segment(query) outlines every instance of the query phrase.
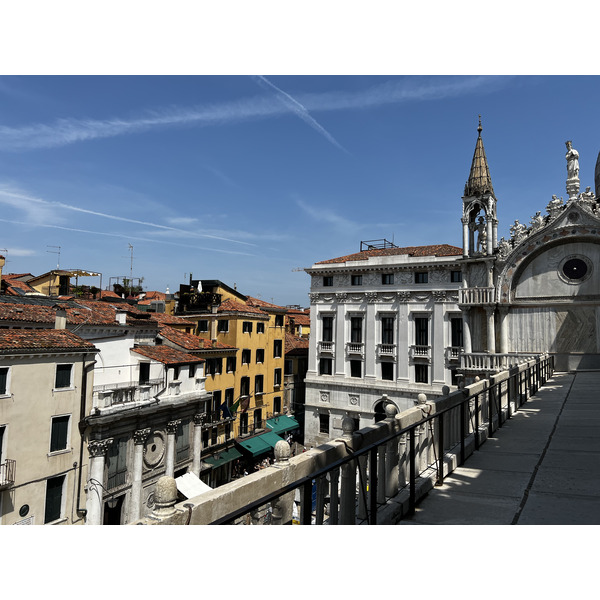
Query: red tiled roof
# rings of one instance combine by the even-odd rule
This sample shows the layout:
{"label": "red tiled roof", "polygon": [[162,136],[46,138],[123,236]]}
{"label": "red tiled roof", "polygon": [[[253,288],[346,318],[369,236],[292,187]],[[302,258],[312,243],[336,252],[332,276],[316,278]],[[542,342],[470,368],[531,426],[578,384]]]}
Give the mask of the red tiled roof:
{"label": "red tiled roof", "polygon": [[463,249],[446,244],[439,245],[412,246],[401,248],[386,248],[367,250],[357,253],[319,262],[315,264],[323,264],[340,263],[348,261],[356,261],[365,260],[372,257],[402,255],[407,255],[417,257],[434,256],[438,257],[449,256],[462,256]]}
{"label": "red tiled roof", "polygon": [[288,318],[294,321],[295,325],[310,325],[310,318],[309,314],[302,312],[288,312]]}
{"label": "red tiled roof", "polygon": [[303,351],[305,350],[307,351],[309,346],[309,342],[308,338],[300,338],[286,332],[285,337],[285,353],[292,353],[299,350]]}
{"label": "red tiled roof", "polygon": [[0,330],[0,352],[13,352],[27,350],[38,352],[69,351],[92,351],[97,349],[92,343],[81,338],[77,335],[67,330],[45,329],[32,330],[12,329],[12,330]]}
{"label": "red tiled roof", "polygon": [[194,321],[166,313],[150,313],[153,319],[161,324],[176,325],[180,325],[195,326]]}
{"label": "red tiled roof", "polygon": [[285,307],[273,304],[254,297],[248,296],[247,299],[247,303],[248,305],[260,308],[287,310]]}
{"label": "red tiled roof", "polygon": [[174,349],[164,345],[160,345],[158,346],[141,346],[132,349],[132,351],[151,359],[169,365],[188,364],[192,364],[204,362],[204,359],[182,351]]}
{"label": "red tiled roof", "polygon": [[219,349],[230,350],[235,348],[225,345],[219,342],[213,347],[211,340],[201,338],[195,335],[182,332],[166,325],[160,327],[160,334],[169,341],[188,351],[196,351],[208,349]]}
{"label": "red tiled roof", "polygon": [[266,313],[259,308],[248,304],[244,304],[235,300],[228,298],[219,305],[218,312],[239,312],[256,314],[262,316],[267,317]]}

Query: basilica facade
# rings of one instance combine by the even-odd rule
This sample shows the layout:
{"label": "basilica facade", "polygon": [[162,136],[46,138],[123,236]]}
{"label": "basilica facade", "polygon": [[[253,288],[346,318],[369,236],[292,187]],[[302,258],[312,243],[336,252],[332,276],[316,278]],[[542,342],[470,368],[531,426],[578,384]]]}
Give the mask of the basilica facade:
{"label": "basilica facade", "polygon": [[305,443],[316,445],[341,434],[342,418],[352,416],[358,429],[382,418],[385,405],[391,402],[401,411],[413,406],[421,392],[432,398],[442,396],[453,388],[490,375],[542,352],[554,354],[557,370],[600,367],[600,212],[597,200],[600,189],[600,154],[595,169],[595,193],[588,187],[580,191],[579,156],[571,141],[566,142],[566,199],[555,195],[525,224],[514,221],[508,239],[498,238],[497,201],[484,148],[480,121],[472,163],[462,198],[462,248],[444,244],[400,248],[384,240],[361,242],[361,252],[318,262],[305,271],[311,276],[311,333],[306,389]]}

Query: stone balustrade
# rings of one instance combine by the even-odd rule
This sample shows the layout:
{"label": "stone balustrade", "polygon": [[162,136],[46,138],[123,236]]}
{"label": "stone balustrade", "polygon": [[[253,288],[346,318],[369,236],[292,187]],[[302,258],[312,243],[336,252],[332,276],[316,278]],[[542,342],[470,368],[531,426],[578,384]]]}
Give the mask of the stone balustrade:
{"label": "stone balustrade", "polygon": [[386,407],[384,420],[357,431],[352,430],[354,421],[349,417],[343,419],[343,436],[292,458],[286,441],[276,443],[274,465],[178,504],[176,486],[170,477],[161,478],[156,489],[156,505],[152,514],[134,523],[139,525],[162,524],[178,525],[197,524],[287,524],[295,522],[321,524],[396,523],[414,510],[415,503],[480,446],[494,430],[501,426],[552,374],[553,358],[542,355],[431,402],[420,393],[416,406],[399,414],[391,402]]}
{"label": "stone balustrade", "polygon": [[463,288],[458,291],[460,291],[459,304],[468,305],[487,305],[495,303],[495,287],[475,287],[473,288]]}

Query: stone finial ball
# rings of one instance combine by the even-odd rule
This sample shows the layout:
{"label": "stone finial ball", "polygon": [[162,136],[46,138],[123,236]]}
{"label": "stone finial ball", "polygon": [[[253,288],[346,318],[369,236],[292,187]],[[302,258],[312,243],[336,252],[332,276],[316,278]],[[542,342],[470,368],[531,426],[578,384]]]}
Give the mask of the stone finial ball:
{"label": "stone finial ball", "polygon": [[286,440],[282,440],[277,442],[275,446],[274,451],[275,458],[277,462],[281,462],[289,460],[291,453],[291,449],[289,444]]}
{"label": "stone finial ball", "polygon": [[427,396],[423,393],[419,393],[417,397],[417,400],[419,404],[423,404],[427,402]]}
{"label": "stone finial ball", "polygon": [[342,423],[342,430],[344,435],[351,435],[352,433],[355,429],[354,421],[351,417],[347,416],[343,418]]}
{"label": "stone finial ball", "polygon": [[395,417],[398,412],[398,408],[392,403],[388,403],[385,407],[385,413],[387,418],[395,418]]}

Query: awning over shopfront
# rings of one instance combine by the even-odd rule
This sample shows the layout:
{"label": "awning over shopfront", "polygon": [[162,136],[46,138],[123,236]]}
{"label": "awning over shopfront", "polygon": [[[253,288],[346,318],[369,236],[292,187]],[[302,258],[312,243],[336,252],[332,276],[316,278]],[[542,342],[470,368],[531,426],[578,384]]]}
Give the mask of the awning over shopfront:
{"label": "awning over shopfront", "polygon": [[242,457],[242,454],[234,447],[229,448],[229,449],[216,453],[212,456],[203,457],[203,461],[213,466],[214,468],[219,467],[232,461]]}
{"label": "awning over shopfront", "polygon": [[281,437],[276,434],[272,432],[268,432],[264,434],[263,434],[259,437],[265,442],[273,449],[275,448],[276,443],[283,440]]}
{"label": "awning over shopfront", "polygon": [[187,498],[192,498],[211,490],[212,488],[200,480],[195,474],[189,472],[175,479],[178,491]]}
{"label": "awning over shopfront", "polygon": [[250,438],[241,440],[236,440],[236,443],[242,448],[253,456],[256,456],[261,454],[272,450],[272,447],[265,440],[261,439],[262,435]]}
{"label": "awning over shopfront", "polygon": [[280,434],[288,432],[299,428],[299,424],[295,418],[290,416],[284,415],[273,417],[267,420],[266,425],[272,432],[276,434]]}

